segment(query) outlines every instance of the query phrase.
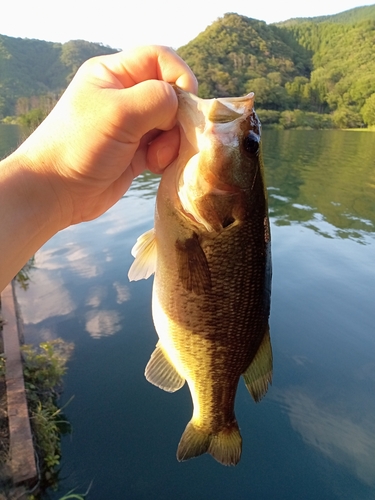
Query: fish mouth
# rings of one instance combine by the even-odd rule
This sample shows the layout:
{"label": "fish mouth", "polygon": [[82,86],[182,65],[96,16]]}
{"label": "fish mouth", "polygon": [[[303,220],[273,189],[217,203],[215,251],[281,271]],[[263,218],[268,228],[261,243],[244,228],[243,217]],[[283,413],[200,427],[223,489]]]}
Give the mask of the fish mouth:
{"label": "fish mouth", "polygon": [[254,92],[251,92],[245,96],[239,97],[218,98],[214,100],[213,106],[214,108],[211,112],[209,118],[214,123],[225,123],[233,121],[233,120],[241,117],[245,119],[253,112],[254,106]]}
{"label": "fish mouth", "polygon": [[214,229],[197,206],[205,195],[214,195],[221,196],[236,195],[241,191],[241,187],[231,182],[227,176],[223,178],[210,168],[205,167],[206,157],[211,164],[213,157],[219,158],[218,165],[223,163],[227,151],[229,155],[240,147],[240,138],[243,134],[245,129],[253,129],[252,118],[254,114],[254,92],[241,97],[228,97],[208,99],[202,99],[195,95],[187,92],[174,85],[179,104],[177,120],[181,128],[181,141],[176,178],[176,190],[181,206],[181,211],[189,220],[204,226],[208,232]]}

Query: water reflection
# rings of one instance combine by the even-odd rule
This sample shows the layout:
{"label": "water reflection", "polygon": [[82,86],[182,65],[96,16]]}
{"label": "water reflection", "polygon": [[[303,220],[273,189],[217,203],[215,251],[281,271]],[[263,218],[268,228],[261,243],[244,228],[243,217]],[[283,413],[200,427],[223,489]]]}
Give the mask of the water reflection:
{"label": "water reflection", "polygon": [[146,171],[133,181],[132,188],[130,192],[125,196],[129,196],[129,195],[137,197],[139,196],[146,199],[154,199],[160,179],[160,175],[157,175],[150,172]]}
{"label": "water reflection", "polygon": [[27,300],[22,300],[25,296],[19,295],[22,305],[22,311],[23,319],[26,323],[33,324],[38,324],[51,317],[55,317],[68,315],[76,309],[76,305],[72,299],[70,292],[64,285],[63,279],[57,275],[52,275],[48,270],[40,269],[33,277],[37,280],[40,293],[27,293]]}
{"label": "water reflection", "polygon": [[120,283],[116,281],[116,282],[113,283],[113,287],[115,288],[116,292],[116,300],[117,304],[121,304],[127,301],[131,298],[129,286]]}
{"label": "water reflection", "polygon": [[118,311],[114,310],[109,310],[102,309],[98,310],[88,311],[86,314],[86,319],[85,328],[92,338],[98,339],[104,336],[109,336],[115,334],[121,330],[121,322],[122,318]]}
{"label": "water reflection", "polygon": [[373,134],[338,131],[286,131],[281,133],[269,130],[264,133],[264,145],[267,182],[270,196],[270,213],[276,225],[283,225],[298,222],[326,237],[343,238],[350,238],[364,243],[369,233],[375,234],[375,196],[374,192],[375,180],[375,143]]}
{"label": "water reflection", "polygon": [[23,290],[27,290],[29,286],[35,262],[35,256],[33,256],[24,266],[18,273],[15,278],[16,281],[20,286]]}
{"label": "water reflection", "polygon": [[371,486],[375,486],[375,423],[373,419],[365,416],[360,417],[353,412],[343,411],[330,401],[324,403],[314,398],[301,387],[297,386],[283,392],[278,398],[280,402],[287,411],[292,427],[301,435],[305,442],[333,461],[345,467],[362,481]]}
{"label": "water reflection", "polygon": [[[361,243],[366,243],[369,233],[373,238],[375,230],[375,133],[357,133],[333,130],[308,130],[281,131],[265,130],[263,134],[264,149],[264,158],[269,195],[270,215],[277,226],[299,223],[325,237],[332,238],[349,238]],[[160,177],[149,172],[145,172],[134,181],[132,188],[128,195],[152,200],[156,194]]]}
{"label": "water reflection", "polygon": [[94,478],[90,496],[93,500],[130,498],[136,500],[175,498],[186,500],[193,498],[278,499],[302,498],[306,500],[371,499],[375,494],[374,448],[375,424],[374,251],[375,203],[374,134],[334,131],[266,131],[264,135],[264,154],[270,201],[274,272],[271,326],[275,365],[273,386],[259,406],[252,402],[243,384],[238,389],[236,409],[244,440],[243,457],[236,469],[224,469],[206,456],[180,465],[175,458],[175,447],[192,408],[188,391],[181,390],[172,397],[147,383],[142,372],[157,341],[151,317],[151,280],[129,284],[126,274],[132,261],[130,250],[138,236],[151,227],[158,178],[148,173],[138,178],[131,190],[117,205],[96,221],[67,229],[58,234],[37,253],[29,290],[18,292],[25,321],[25,334],[29,342],[58,337],[75,342],[76,348],[65,381],[65,399],[75,396],[67,411],[74,430],[72,438],[63,441],[63,489],[50,497],[58,499],[70,489],[84,490]]}
{"label": "water reflection", "polygon": [[25,135],[21,127],[17,125],[12,125],[4,124],[0,123],[0,159],[4,158],[16,149],[17,145],[21,143],[22,139]]}
{"label": "water reflection", "polygon": [[103,285],[96,285],[88,288],[87,294],[86,305],[86,306],[90,306],[96,308],[100,306],[102,302],[107,296],[107,289],[108,288]]}
{"label": "water reflection", "polygon": [[66,256],[66,260],[70,263],[70,267],[77,273],[83,277],[92,278],[97,276],[102,273],[97,263],[90,253],[88,248],[81,248],[76,245],[74,249],[73,247]]}

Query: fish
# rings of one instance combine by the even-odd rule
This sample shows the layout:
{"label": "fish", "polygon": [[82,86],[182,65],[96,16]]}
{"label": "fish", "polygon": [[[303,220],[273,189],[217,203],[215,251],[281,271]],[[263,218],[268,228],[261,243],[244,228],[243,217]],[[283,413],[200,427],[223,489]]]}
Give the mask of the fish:
{"label": "fish", "polygon": [[153,274],[152,311],[153,321],[159,339],[145,370],[146,380],[167,392],[176,392],[187,382],[193,402],[193,414],[183,433],[177,449],[177,460],[182,461],[207,453],[223,465],[236,465],[241,458],[242,440],[234,409],[237,390],[241,376],[256,403],[263,397],[272,381],[272,351],[269,329],[271,286],[271,241],[266,188],[261,147],[261,125],[254,109],[254,93],[239,97],[203,99],[174,86],[178,101],[177,121],[180,127],[180,149],[177,159],[163,171],[156,198],[154,227],[139,237],[132,250],[134,259],[128,274],[130,280],[146,279]]}

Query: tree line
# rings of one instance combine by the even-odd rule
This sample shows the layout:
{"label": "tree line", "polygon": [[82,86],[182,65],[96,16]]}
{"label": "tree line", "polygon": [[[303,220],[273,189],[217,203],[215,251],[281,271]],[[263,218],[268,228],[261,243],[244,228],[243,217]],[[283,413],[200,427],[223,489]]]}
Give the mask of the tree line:
{"label": "tree line", "polygon": [[84,61],[94,56],[113,53],[118,50],[109,47],[81,40],[70,41],[64,44],[48,42],[39,40],[16,38],[0,35],[0,119],[7,117],[28,115],[27,113],[44,115],[51,109],[63,92],[79,67]]}
{"label": "tree line", "polygon": [[277,124],[284,127],[335,127],[344,128],[370,126],[375,125],[375,10],[368,11],[374,19],[366,19],[354,24],[334,22],[316,22],[310,21],[280,25],[267,25],[266,23],[235,14],[227,14],[210,26],[196,38],[178,51],[197,75],[200,83],[200,96],[205,97],[238,95],[254,91],[259,114],[265,124]]}
{"label": "tree line", "polygon": [[[254,91],[257,111],[264,125],[287,128],[345,128],[375,126],[375,5],[351,10],[338,15],[302,20],[293,20],[274,25],[236,14],[230,13],[215,21],[193,40],[177,51],[190,66],[197,76],[199,83],[199,96],[206,98],[244,94]],[[62,44],[0,36],[0,119],[9,116],[19,116],[26,120],[39,120],[51,109],[83,61],[95,55],[113,53],[116,49],[79,40]]]}

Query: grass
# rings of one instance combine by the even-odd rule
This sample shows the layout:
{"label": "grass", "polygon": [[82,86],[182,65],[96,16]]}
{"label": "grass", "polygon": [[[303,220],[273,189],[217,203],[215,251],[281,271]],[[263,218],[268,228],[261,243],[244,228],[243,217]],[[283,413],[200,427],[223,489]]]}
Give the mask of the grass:
{"label": "grass", "polygon": [[61,456],[61,449],[60,445],[61,435],[70,431],[70,425],[63,413],[63,409],[57,406],[57,401],[61,391],[63,375],[66,371],[66,365],[74,346],[65,342],[61,338],[53,341],[41,343],[38,348],[25,344],[21,349],[24,362],[24,375],[26,394],[29,409],[30,419],[39,465],[39,478],[40,488],[43,490],[49,487],[56,488],[58,483],[58,468]]}

